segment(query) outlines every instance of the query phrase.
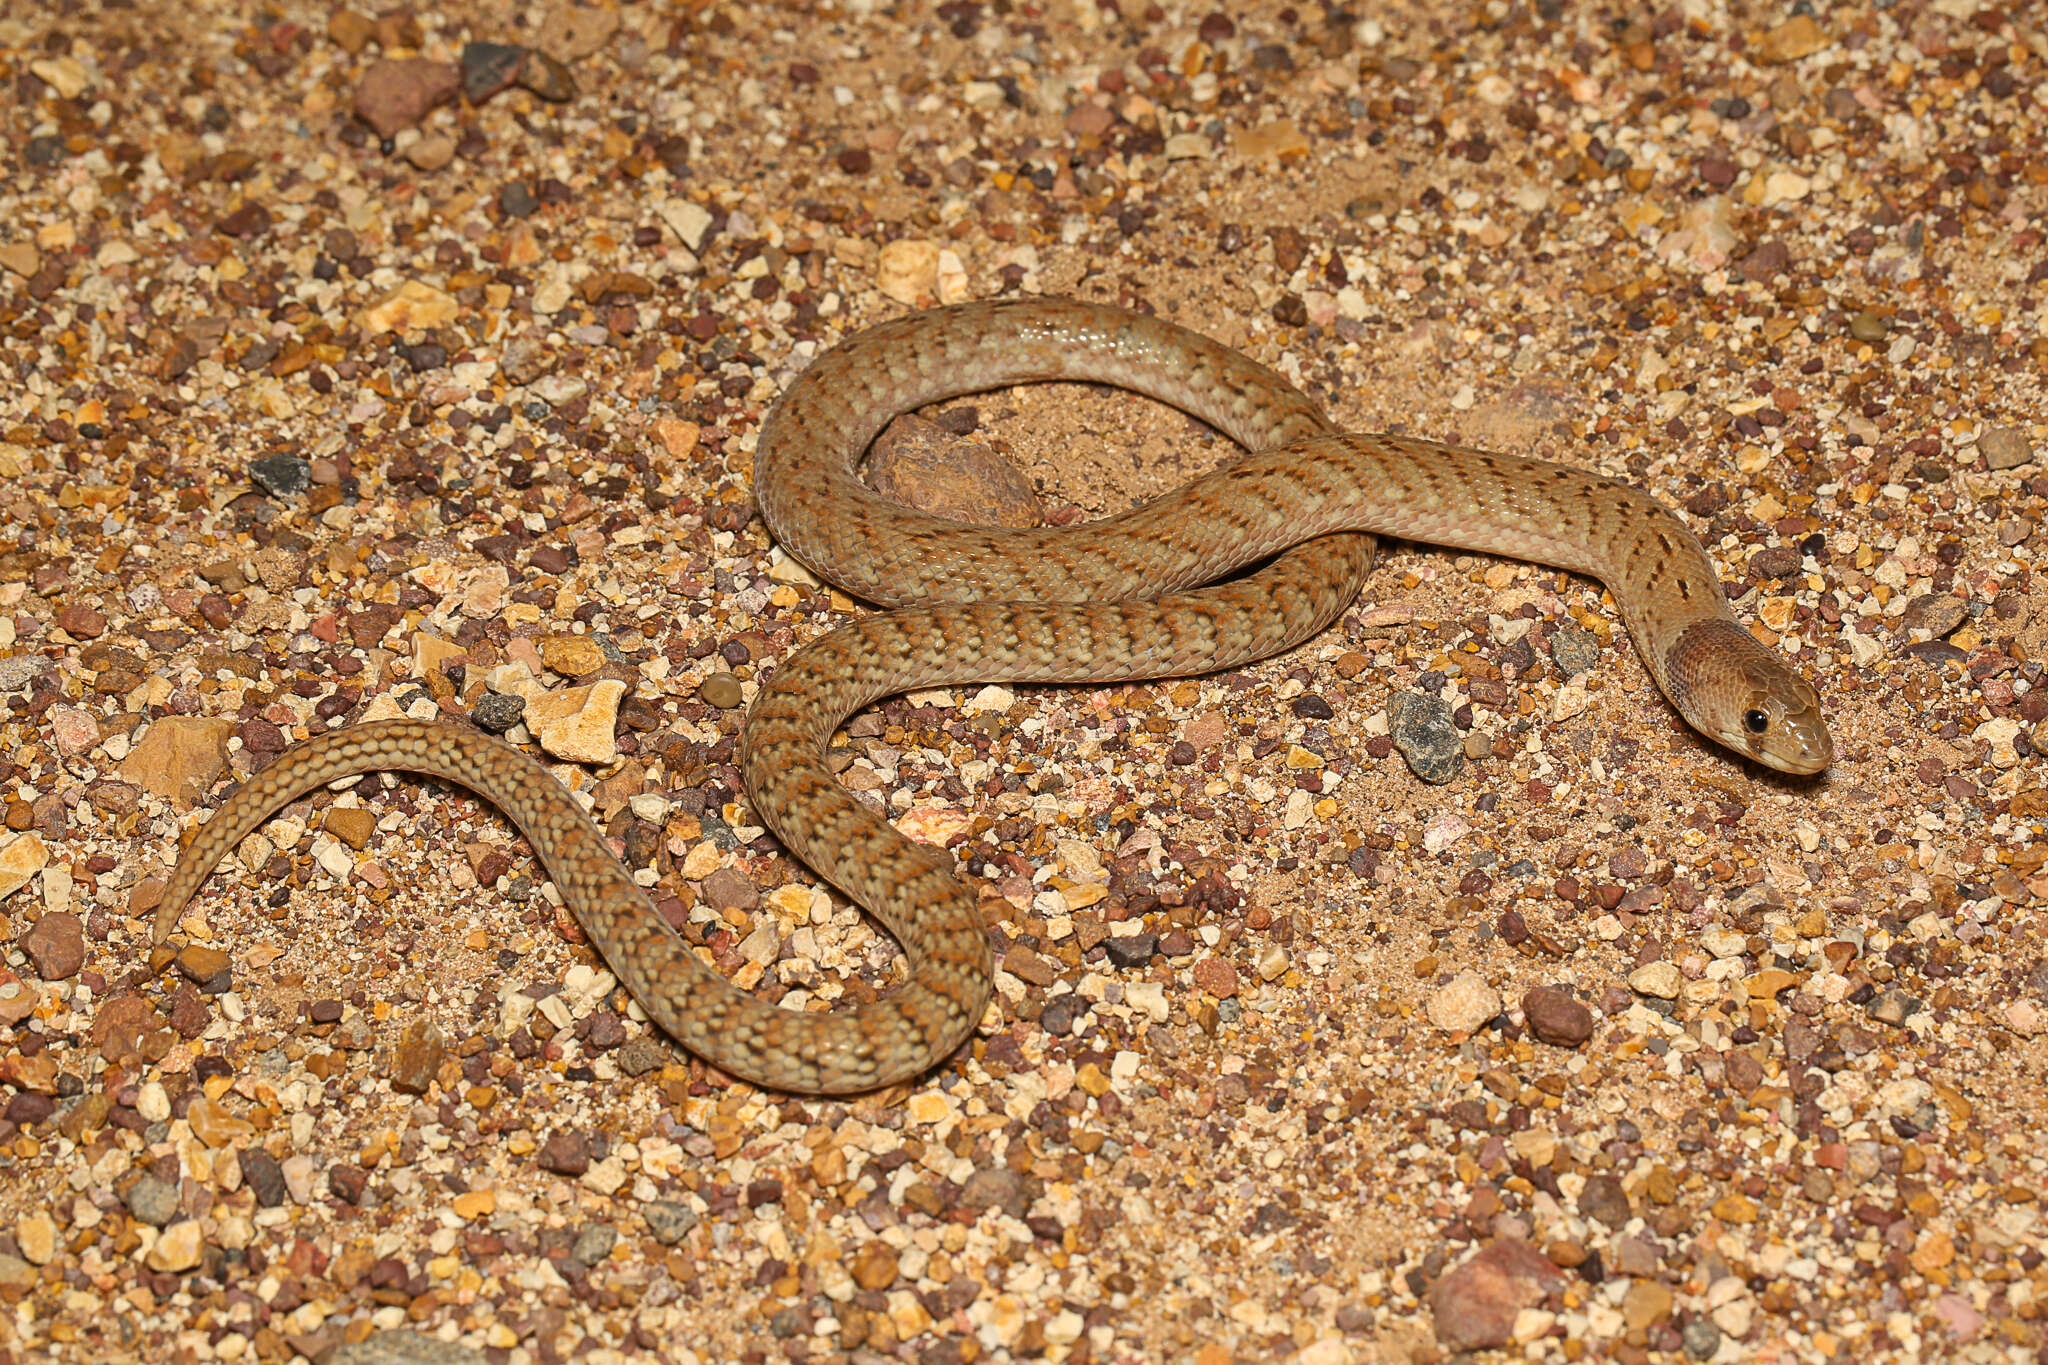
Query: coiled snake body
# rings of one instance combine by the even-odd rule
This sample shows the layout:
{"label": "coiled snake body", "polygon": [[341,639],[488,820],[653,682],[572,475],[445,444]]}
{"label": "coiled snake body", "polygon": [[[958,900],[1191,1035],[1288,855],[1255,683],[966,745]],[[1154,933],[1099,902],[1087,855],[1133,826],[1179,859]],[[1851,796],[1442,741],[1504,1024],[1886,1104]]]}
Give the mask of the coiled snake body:
{"label": "coiled snake body", "polygon": [[[316,737],[251,777],[189,841],[157,914],[159,940],[218,860],[279,806],[340,777],[386,768],[424,772],[470,786],[504,810],[527,836],[591,940],[649,1015],[684,1046],[727,1071],[773,1088],[814,1094],[863,1091],[916,1075],[953,1052],[982,1017],[993,972],[976,894],[957,878],[950,854],[906,840],[835,780],[823,747],[840,721],[871,701],[906,689],[989,681],[1080,683],[1158,678],[1234,667],[1288,648],[1325,628],[1355,596],[1373,561],[1374,532],[1532,560],[1597,577],[1610,587],[1650,674],[1689,723],[1729,748],[1791,773],[1819,772],[1833,754],[1814,689],[1731,618],[1715,567],[1675,515],[1647,494],[1574,468],[1397,437],[1337,434],[1310,401],[1263,366],[1175,325],[1095,304],[1042,300],[952,307],[886,322],[849,338],[800,375],[764,422],[756,456],[756,500],[782,547],[847,592],[895,609],[856,620],[796,652],[761,687],[742,730],[742,766],[755,809],[791,850],[878,917],[909,956],[909,981],[874,1003],[828,1012],[777,1009],[733,988],[668,927],[573,798],[528,757],[463,725],[401,721],[370,723]],[[948,522],[884,501],[858,481],[854,468],[871,440],[895,415],[959,394],[1042,379],[1102,381],[1168,402],[1233,437],[1251,453],[1157,501],[1079,529],[1000,530]],[[1270,564],[1224,584],[1215,580],[1270,557]]]}

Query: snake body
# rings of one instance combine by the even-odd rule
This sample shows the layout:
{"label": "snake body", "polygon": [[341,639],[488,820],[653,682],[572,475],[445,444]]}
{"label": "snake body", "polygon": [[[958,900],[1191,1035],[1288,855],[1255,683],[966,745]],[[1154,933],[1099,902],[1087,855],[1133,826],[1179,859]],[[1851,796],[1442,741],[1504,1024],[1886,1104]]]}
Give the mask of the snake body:
{"label": "snake body", "polygon": [[[1833,754],[1814,689],[1731,617],[1715,566],[1679,518],[1646,493],[1581,470],[1401,437],[1339,434],[1305,396],[1260,364],[1166,321],[1081,302],[1043,300],[963,306],[907,316],[851,336],[800,374],[764,422],[756,454],[756,501],[784,549],[848,592],[893,608],[843,626],[787,658],[757,693],[742,734],[741,763],[754,807],[790,849],[878,917],[908,955],[909,980],[880,1000],[841,1011],[801,1012],[774,1007],[732,988],[671,931],[570,795],[512,748],[458,725],[384,721],[330,733],[286,753],[240,788],[190,842],[167,888],[156,925],[161,939],[217,860],[281,805],[341,776],[393,767],[439,775],[488,796],[524,831],[592,941],[649,1015],[683,1045],[725,1070],[775,1089],[812,1093],[864,1091],[916,1075],[955,1050],[980,1019],[993,985],[979,904],[945,852],[907,840],[836,781],[823,756],[836,725],[874,699],[915,688],[988,681],[1079,683],[1159,678],[1240,666],[1314,636],[1346,608],[1372,566],[1375,532],[1533,560],[1600,578],[1612,590],[1649,672],[1689,723],[1732,749],[1789,772],[1820,771]],[[874,436],[898,414],[960,394],[1042,379],[1113,383],[1176,406],[1234,438],[1252,453],[1149,504],[1078,529],[989,529],[940,520],[881,499],[858,480],[856,465]]]}

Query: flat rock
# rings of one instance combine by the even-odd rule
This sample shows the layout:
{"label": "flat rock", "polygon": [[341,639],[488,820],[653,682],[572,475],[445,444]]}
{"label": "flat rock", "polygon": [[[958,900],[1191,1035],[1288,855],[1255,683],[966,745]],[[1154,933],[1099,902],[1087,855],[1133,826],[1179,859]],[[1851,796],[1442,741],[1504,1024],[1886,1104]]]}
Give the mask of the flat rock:
{"label": "flat rock", "polygon": [[867,478],[877,492],[894,501],[952,521],[1011,527],[1030,527],[1044,524],[1044,505],[1029,480],[1016,466],[985,444],[959,437],[936,423],[913,415],[898,418],[878,437],[868,461]]}
{"label": "flat rock", "polygon": [[332,1356],[333,1365],[485,1365],[487,1358],[483,1353],[457,1342],[449,1342],[408,1329],[394,1329],[374,1333],[360,1342],[342,1345]]}
{"label": "flat rock", "polygon": [[615,679],[604,679],[591,685],[542,694],[526,702],[524,721],[546,752],[565,761],[601,764],[611,763],[617,756],[615,736],[619,704],[625,693],[625,684]]}
{"label": "flat rock", "polygon": [[2031,442],[2023,431],[2013,426],[1992,427],[1979,437],[1978,447],[1991,470],[2004,470],[2032,463],[2035,457]]}
{"label": "flat rock", "polygon": [[228,767],[226,744],[237,728],[235,720],[217,717],[166,717],[153,723],[117,769],[123,779],[183,808],[195,804]]}
{"label": "flat rock", "polygon": [[408,280],[359,314],[360,325],[369,334],[417,331],[448,325],[459,315],[461,307],[456,299],[438,288],[419,280]]}
{"label": "flat rock", "polygon": [[78,916],[70,913],[44,914],[20,939],[18,944],[34,965],[38,975],[47,981],[65,980],[75,976],[83,966],[84,952],[82,924]]}
{"label": "flat rock", "polygon": [[389,138],[405,128],[417,125],[432,109],[453,99],[462,86],[461,71],[450,63],[415,57],[402,59],[384,58],[373,64],[358,83],[354,97],[355,113],[382,138]]}
{"label": "flat rock", "polygon": [[1832,44],[1832,40],[1811,14],[1799,14],[1766,32],[1753,48],[1754,59],[1764,65],[1783,65],[1820,52]]}
{"label": "flat rock", "polygon": [[1901,626],[1908,631],[1926,631],[1930,637],[1938,639],[1945,637],[1957,629],[1968,616],[1968,608],[1964,600],[1949,594],[1924,594],[1908,602],[1900,619]]}
{"label": "flat rock", "polygon": [[1565,1288],[1565,1277],[1541,1252],[1524,1240],[1505,1238],[1493,1241],[1479,1253],[1439,1278],[1429,1293],[1438,1343],[1447,1351],[1458,1352],[1497,1348],[1511,1341],[1515,1319],[1522,1310]]}

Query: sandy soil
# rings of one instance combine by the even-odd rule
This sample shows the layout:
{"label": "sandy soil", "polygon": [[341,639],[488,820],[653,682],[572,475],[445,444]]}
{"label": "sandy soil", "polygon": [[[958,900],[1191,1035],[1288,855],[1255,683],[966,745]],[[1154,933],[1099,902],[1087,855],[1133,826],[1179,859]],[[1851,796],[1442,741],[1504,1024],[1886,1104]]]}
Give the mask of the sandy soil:
{"label": "sandy soil", "polygon": [[[2048,589],[2042,582],[2046,26],[2020,6],[1675,4],[1651,16],[1563,3],[1182,6],[1117,3],[471,5],[377,16],[302,4],[66,4],[0,9],[0,944],[0,1361],[839,1361],[2047,1361],[2048,967],[2042,956]],[[766,997],[828,1000],[887,988],[891,945],[759,829],[731,759],[756,678],[856,606],[778,565],[749,493],[758,424],[792,374],[850,330],[919,306],[1041,292],[1155,310],[1270,363],[1348,425],[1480,444],[1604,470],[1680,506],[1720,566],[1738,614],[1827,695],[1839,761],[1819,780],[1782,779],[1697,739],[1653,687],[1599,585],[1538,567],[1398,544],[1340,627],[1240,674],[1113,689],[941,694],[885,703],[837,739],[846,780],[894,809],[955,830],[964,873],[986,884],[999,999],[972,1046],[916,1086],[844,1103],[762,1094],[663,1040],[576,932],[515,829],[458,789],[377,776],[292,806],[241,848],[154,956],[148,923],[183,830],[290,743],[365,717],[474,713],[524,665],[552,691],[619,679],[629,700],[542,744],[699,951]],[[1125,507],[1229,456],[1228,442],[1143,399],[1070,385],[978,397],[972,427],[1066,515]],[[1449,783],[1422,782],[1389,731],[1402,694],[1441,701],[1467,758]]]}

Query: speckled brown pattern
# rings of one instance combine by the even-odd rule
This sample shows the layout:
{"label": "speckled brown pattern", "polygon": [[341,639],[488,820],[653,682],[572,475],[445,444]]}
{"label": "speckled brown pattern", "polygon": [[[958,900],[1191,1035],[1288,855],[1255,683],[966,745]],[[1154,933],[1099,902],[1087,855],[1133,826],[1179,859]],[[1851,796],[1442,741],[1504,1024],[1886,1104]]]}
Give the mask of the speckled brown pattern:
{"label": "speckled brown pattern", "polygon": [[[600,830],[560,783],[520,751],[464,725],[388,720],[331,732],[292,750],[244,784],[190,839],[156,914],[156,937],[164,939],[193,894],[222,857],[282,805],[340,778],[380,769],[419,772],[457,782],[488,797],[523,831],[597,949],[654,1020],[692,1051],[765,1086],[798,1092],[833,1093],[871,1088],[928,1066],[931,1038],[944,1032],[958,1011],[953,1001],[971,988],[942,982],[943,999],[921,980],[875,1003],[837,1014],[803,1014],[767,1005],[738,991],[696,957],[608,850]],[[898,934],[986,979],[986,949],[981,934],[928,930],[911,923]],[[932,897],[934,889],[913,878],[912,891]],[[951,881],[935,869],[929,879]]]}
{"label": "speckled brown pattern", "polygon": [[[839,786],[821,760],[831,729],[867,702],[902,690],[968,681],[1099,682],[1154,678],[1231,667],[1284,649],[1322,630],[1350,601],[1373,556],[1369,530],[1535,560],[1600,577],[1613,589],[1652,673],[1691,723],[1718,740],[1790,772],[1818,771],[1832,754],[1813,690],[1731,619],[1714,565],[1676,516],[1646,494],[1572,468],[1396,437],[1335,435],[1279,376],[1182,328],[1113,308],[1053,300],[965,306],[894,320],[850,338],[797,379],[763,427],[756,496],[781,544],[847,590],[904,608],[845,626],[787,660],[754,702],[743,736],[743,766],[757,810],[793,850],[888,924],[910,954],[921,1018],[944,1024],[927,1038],[927,1060],[946,1054],[975,1022],[990,988],[980,954],[964,949],[979,925],[975,900],[930,850],[906,840]],[[1259,450],[1168,496],[1079,531],[962,527],[881,500],[854,475],[859,454],[893,415],[956,394],[1045,378],[1110,381],[1178,406]],[[1291,546],[1273,565],[1227,585],[1178,593]],[[1748,712],[1762,712],[1762,734],[1744,723]]]}
{"label": "speckled brown pattern", "polygon": [[[1805,774],[1828,766],[1832,750],[1813,689],[1733,622],[1711,560],[1674,513],[1640,490],[1566,466],[1400,437],[1334,434],[1302,396],[1265,368],[1175,324],[1080,301],[1041,300],[958,306],[894,320],[851,337],[808,369],[765,421],[757,459],[757,501],[781,544],[837,585],[886,606],[947,599],[1087,603],[1166,594],[1201,585],[1312,538],[1364,531],[1532,560],[1600,578],[1612,589],[1649,669],[1688,721],[1710,737],[1774,767]],[[1052,378],[1112,383],[1170,403],[1221,429],[1255,452],[1162,498],[1080,530],[962,527],[883,500],[856,477],[858,455],[893,415],[952,395]],[[1675,679],[1672,652],[1690,626],[1720,621],[1702,672]],[[1263,593],[1284,581],[1307,596],[1303,567],[1283,557],[1269,573],[1251,575],[1229,591]],[[1241,644],[1246,657],[1262,657],[1299,638],[1298,622],[1277,622]],[[1132,659],[1188,653],[1177,640],[1133,643]],[[1320,543],[1311,554],[1337,581],[1352,565]],[[1102,680],[1159,676],[1140,667],[1078,674]],[[973,678],[1013,677],[994,659]]]}
{"label": "speckled brown pattern", "polygon": [[[384,721],[321,737],[289,753],[240,789],[187,847],[156,919],[161,939],[216,862],[280,805],[342,776],[399,768],[455,780],[489,797],[525,832],[593,942],[653,1019],[688,1048],[730,1072],[779,1090],[858,1092],[918,1074],[957,1047],[984,1012],[993,972],[976,900],[943,853],[907,840],[839,785],[821,759],[832,728],[866,703],[904,689],[974,681],[1103,682],[1196,673],[1248,663],[1315,635],[1343,611],[1372,565],[1372,531],[1532,559],[1600,577],[1612,588],[1651,671],[1689,721],[1711,736],[1790,772],[1818,771],[1831,754],[1813,690],[1732,621],[1712,562],[1674,515],[1644,493],[1567,467],[1394,437],[1334,435],[1306,399],[1265,368],[1172,324],[1081,302],[1043,301],[961,307],[895,320],[852,337],[801,375],[763,426],[756,495],[778,540],[831,580],[874,601],[912,605],[846,625],[787,660],[757,697],[743,734],[742,763],[757,810],[792,850],[875,914],[908,954],[911,979],[885,1000],[832,1015],[781,1010],[742,994],[699,961],[610,854],[596,825],[539,766],[510,748],[461,726]],[[892,416],[950,395],[1042,379],[1098,379],[1173,403],[1255,449],[1254,453],[1153,503],[1079,531],[967,528],[881,501],[853,473],[861,452]],[[1220,587],[1194,586],[1281,552],[1268,567]]]}

